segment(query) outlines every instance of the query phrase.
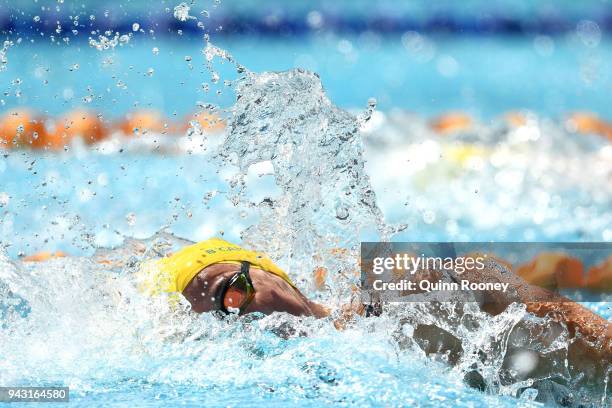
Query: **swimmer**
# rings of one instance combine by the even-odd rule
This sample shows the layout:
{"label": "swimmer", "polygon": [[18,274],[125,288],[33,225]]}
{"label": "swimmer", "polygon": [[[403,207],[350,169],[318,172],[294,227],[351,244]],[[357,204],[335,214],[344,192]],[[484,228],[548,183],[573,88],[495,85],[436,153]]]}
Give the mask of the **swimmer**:
{"label": "swimmer", "polygon": [[[218,238],[213,238],[184,248],[167,257],[143,264],[139,275],[141,288],[151,293],[170,292],[180,292],[191,305],[193,311],[197,313],[214,312],[227,314],[234,313],[242,315],[255,312],[270,314],[274,312],[284,312],[298,316],[329,317],[332,313],[332,309],[308,299],[296,286],[285,272],[263,254],[247,250]],[[542,367],[553,367],[551,375],[542,375],[542,369],[536,368],[541,384],[537,379],[531,387],[556,387],[556,393],[567,399],[573,393],[557,383],[551,386],[545,378],[553,378],[555,367],[564,366],[582,381],[580,386],[588,387],[600,383],[612,366],[612,324],[603,318],[578,304],[545,289],[531,285],[510,271],[502,262],[489,258],[483,270],[470,270],[461,277],[473,283],[492,282],[508,285],[512,290],[513,295],[502,294],[498,291],[484,291],[484,297],[481,301],[481,310],[491,315],[498,315],[514,302],[525,303],[527,312],[540,317],[551,316],[553,323],[543,332],[558,333],[561,325],[566,325],[571,342],[567,345],[567,357],[542,354],[538,357]],[[449,333],[440,328],[420,324],[414,331],[413,338],[427,354],[447,354],[449,363],[457,362],[461,353],[460,342]],[[378,316],[382,311],[379,305],[364,305],[358,303],[343,307],[333,325],[342,330],[358,316]],[[482,386],[475,373],[475,378],[466,376],[465,380],[470,385],[478,388]],[[541,339],[531,339],[546,344],[551,340],[544,333],[540,333]],[[506,351],[511,354],[509,345]]]}
{"label": "swimmer", "polygon": [[[145,275],[144,288],[152,293],[167,292],[179,292],[186,298],[196,313],[219,311],[226,313],[235,312],[239,314],[285,312],[299,316],[314,316],[320,318],[330,315],[331,309],[310,300],[298,289],[285,272],[263,254],[247,250],[218,238],[213,238],[184,248],[171,256],[147,263],[143,269]],[[463,274],[462,278],[474,283],[495,282],[509,286],[513,295],[501,295],[499,291],[484,292],[485,299],[480,307],[489,314],[496,315],[502,312],[512,303],[517,301],[525,304],[529,312],[539,317],[550,316],[567,326],[572,336],[579,336],[584,340],[598,345],[608,355],[612,355],[612,325],[606,320],[578,304],[545,289],[529,284],[496,261],[491,259],[483,271],[473,270]],[[364,314],[369,309],[360,305],[347,308],[347,313]]]}
{"label": "swimmer", "polygon": [[[171,297],[178,293],[186,299],[195,313],[246,314],[257,312],[268,314],[283,312],[298,316],[311,316],[322,319],[333,315],[331,308],[308,299],[297,287],[285,272],[264,254],[248,250],[217,237],[195,244],[189,243],[179,251],[163,258],[143,262],[135,278],[141,290],[153,296],[167,292]],[[606,320],[578,304],[545,289],[531,285],[512,272],[505,263],[488,257],[483,270],[469,269],[460,277],[473,283],[484,282],[506,284],[517,297],[497,291],[485,291],[480,303],[481,310],[493,316],[500,314],[514,301],[525,304],[527,312],[539,317],[550,316],[552,321],[538,338],[528,342],[539,341],[546,345],[560,333],[560,325],[565,325],[571,342],[567,347],[567,358],[557,353],[543,354],[540,358],[542,369],[537,368],[539,378],[553,378],[542,374],[542,370],[565,367],[588,384],[599,383],[609,372],[612,362],[612,325]],[[447,361],[452,364],[458,362],[461,352],[461,342],[443,329],[429,325],[418,325],[411,336],[427,354],[448,355]],[[383,310],[377,305],[366,305],[355,303],[343,307],[334,323],[338,329],[343,329],[359,316],[379,316]],[[443,278],[443,274],[430,270],[429,280]],[[147,248],[139,243],[134,249],[142,255]],[[468,384],[479,387],[477,380],[465,377]],[[511,347],[509,343],[504,349],[509,353]],[[97,262],[110,262],[100,258]],[[544,359],[553,359],[548,364]]]}
{"label": "swimmer", "polygon": [[144,265],[140,276],[142,277],[141,288],[153,294],[163,292],[179,292],[189,301],[195,313],[218,311],[225,313],[236,312],[242,314],[257,312],[268,314],[275,312],[285,312],[294,315],[325,317],[331,313],[329,309],[306,298],[294,284],[285,272],[264,255],[256,252],[247,250],[218,238],[214,238],[186,247],[171,256]]}

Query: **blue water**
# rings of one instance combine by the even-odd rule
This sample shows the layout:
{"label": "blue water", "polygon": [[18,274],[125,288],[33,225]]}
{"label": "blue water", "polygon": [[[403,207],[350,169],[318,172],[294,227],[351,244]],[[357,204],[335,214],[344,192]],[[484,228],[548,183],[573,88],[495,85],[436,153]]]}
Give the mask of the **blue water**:
{"label": "blue water", "polygon": [[[487,120],[510,110],[530,109],[544,116],[559,117],[571,111],[582,110],[592,111],[604,117],[612,117],[608,96],[612,90],[612,43],[605,35],[595,48],[588,47],[574,35],[562,35],[536,40],[536,36],[514,37],[469,37],[423,36],[407,47],[400,36],[384,36],[373,33],[356,36],[332,35],[281,40],[269,37],[219,37],[218,44],[232,53],[239,62],[254,71],[281,71],[300,66],[318,72],[329,95],[336,104],[345,108],[364,108],[369,98],[377,98],[379,110],[387,111],[393,108],[406,109],[427,116],[450,110],[462,110]],[[26,42],[13,46],[8,53],[9,63],[7,71],[0,74],[0,85],[8,94],[1,98],[4,102],[0,108],[8,109],[18,106],[29,106],[54,115],[82,105],[100,111],[110,120],[134,109],[158,109],[174,120],[197,110],[197,101],[230,106],[234,97],[230,89],[211,83],[209,73],[203,68],[202,43],[195,38],[170,40],[164,39],[151,40],[138,32],[126,46],[100,52],[77,40],[74,44],[49,46],[48,41],[37,39],[32,45]],[[222,78],[229,79],[235,76],[227,65],[219,69]],[[202,83],[208,83],[211,89],[208,94],[203,91]],[[94,96],[91,102],[82,102],[89,94]],[[10,84],[17,78],[23,82],[19,85]],[[153,46],[159,49],[159,55],[152,54]],[[21,97],[15,97],[16,90],[21,90]],[[152,76],[146,73],[153,68]]]}
{"label": "blue water", "polygon": [[[523,157],[520,162],[509,161],[503,165],[493,165],[490,156],[484,156],[485,166],[477,171],[458,164],[440,154],[456,145],[451,141],[441,141],[421,129],[408,131],[413,141],[395,142],[387,147],[381,147],[371,140],[395,133],[398,129],[386,123],[378,131],[365,136],[367,169],[377,193],[377,201],[387,221],[394,224],[406,223],[409,227],[395,236],[396,240],[415,241],[608,241],[612,239],[609,186],[605,183],[608,146],[600,137],[575,136],[557,128],[541,128],[549,134],[537,142],[515,145],[502,143],[495,150],[504,155],[507,148]],[[102,146],[89,151],[76,147],[65,153],[14,151],[0,158],[0,191],[8,200],[1,209],[0,230],[10,255],[28,254],[43,250],[61,250],[74,255],[91,254],[98,246],[115,246],[121,244],[125,237],[147,238],[164,227],[191,240],[202,240],[214,234],[223,234],[230,240],[239,241],[243,230],[258,220],[256,210],[236,207],[230,203],[228,179],[237,169],[229,167],[218,173],[211,150],[195,154],[149,153],[150,147],[107,154]],[[248,197],[256,203],[279,194],[269,170],[251,171],[248,181],[254,185]],[[565,147],[548,148],[547,138],[560,139]],[[180,145],[177,136],[168,136],[169,145]],[[361,240],[378,239],[376,234],[364,233]],[[434,156],[426,166],[417,158]],[[222,140],[223,134],[209,136],[214,140]],[[593,176],[584,181],[584,171]],[[538,166],[529,164],[538,159]]]}
{"label": "blue water", "polygon": [[[537,405],[512,398],[490,395],[468,388],[441,364],[426,362],[411,351],[398,349],[386,342],[386,336],[372,333],[369,340],[356,331],[338,333],[334,329],[313,333],[308,337],[280,340],[275,335],[251,329],[247,323],[246,328],[252,334],[232,344],[224,344],[223,348],[215,347],[211,339],[198,346],[199,354],[184,356],[166,351],[156,358],[144,356],[130,361],[135,367],[100,367],[100,377],[79,379],[74,385],[70,403],[57,406],[141,406],[145,407],[172,406],[255,406],[263,404],[276,407],[293,406],[315,407],[320,406],[437,406],[451,404],[458,407],[485,406],[508,407]],[[47,378],[52,379],[57,375],[60,382],[65,383],[67,374],[56,369],[47,373]],[[187,349],[194,347],[190,341],[183,345]]]}
{"label": "blue water", "polygon": [[[579,3],[566,1],[501,0],[494,2],[483,0],[467,0],[460,3],[451,0],[398,2],[393,0],[381,0],[374,2],[366,0],[297,0],[287,3],[281,0],[226,2],[215,0],[203,0],[189,3],[194,10],[206,10],[211,13],[204,17],[208,30],[218,36],[270,35],[278,37],[297,37],[322,31],[340,33],[358,33],[366,31],[400,34],[407,31],[451,33],[455,35],[476,34],[480,35],[503,34],[563,34],[574,29],[581,20],[593,20],[605,31],[610,31],[610,8],[607,0],[584,0]],[[195,21],[177,22],[171,13],[173,5],[164,0],[133,0],[121,3],[101,4],[94,0],[82,0],[78,2],[59,2],[53,7],[41,7],[37,1],[14,2],[3,0],[0,10],[0,30],[38,37],[42,33],[55,36],[57,20],[64,26],[73,24],[73,16],[80,16],[79,26],[92,29],[129,31],[135,19],[145,29],[176,31],[180,29],[185,35],[198,36],[202,31]],[[40,18],[33,23],[34,15]],[[88,19],[92,14],[96,19]]]}
{"label": "blue water", "polygon": [[[25,360],[8,359],[9,365],[0,378],[11,383],[69,385],[73,391],[70,406],[208,406],[265,405],[278,406],[440,406],[534,406],[532,402],[472,389],[463,383],[461,374],[441,363],[431,361],[413,349],[400,349],[393,337],[397,322],[392,319],[375,322],[362,321],[353,329],[338,333],[330,322],[308,322],[302,326],[308,335],[284,339],[274,334],[278,316],[252,322],[220,322],[209,316],[166,320],[151,313],[120,279],[131,279],[120,271],[103,271],[101,284],[91,284],[99,267],[88,258],[98,246],[121,246],[126,236],[147,237],[165,226],[179,235],[196,240],[223,233],[228,239],[238,241],[244,228],[257,221],[257,213],[236,208],[229,203],[227,180],[233,171],[229,167],[218,174],[209,153],[191,154],[149,153],[146,147],[134,152],[128,143],[123,153],[105,154],[102,148],[87,151],[74,147],[62,154],[13,151],[0,159],[1,190],[9,196],[2,213],[0,232],[11,259],[40,250],[58,250],[85,257],[22,267],[18,275],[31,278],[44,290],[27,319],[18,324],[19,331],[6,342],[7,350],[22,350],[34,356]],[[366,160],[382,208],[390,220],[408,222],[409,226],[397,239],[468,240],[609,240],[609,190],[596,177],[587,184],[581,174],[586,170],[598,175],[606,145],[595,137],[579,149],[570,150],[577,164],[559,168],[554,161],[543,167],[556,188],[545,189],[526,175],[538,167],[513,164],[474,172],[444,158],[434,167],[421,170],[430,179],[426,188],[418,184],[419,174],[396,156],[410,157],[418,170],[418,149],[435,146],[439,139],[423,132],[414,141],[395,145],[389,150],[366,142]],[[248,180],[257,187],[249,193],[254,202],[279,192],[267,176],[259,177],[255,171]],[[488,182],[504,172],[512,168],[525,178],[523,184],[504,186]],[[542,164],[565,156],[564,150],[540,153],[536,142],[531,147]],[[583,303],[609,320],[612,316],[610,302]],[[574,136],[543,127],[549,133],[538,142],[546,144],[547,137],[562,137],[570,147]],[[128,291],[128,304],[115,304],[113,291]],[[398,130],[387,124],[367,138],[384,136]],[[467,203],[451,194],[439,195],[443,191],[468,192]],[[413,175],[389,178],[388,166]],[[502,222],[497,217],[504,205],[511,205]],[[165,338],[168,323],[177,337]],[[479,185],[478,195],[467,187]],[[501,142],[497,148],[501,151],[510,147]],[[46,338],[43,347],[36,336]],[[517,145],[518,152],[530,145]],[[20,335],[31,330],[38,335]],[[73,296],[86,290],[87,296]]]}
{"label": "blue water", "polygon": [[[37,290],[29,317],[12,323],[15,331],[2,330],[4,368],[0,372],[0,383],[70,385],[73,406],[256,406],[492,406],[507,407],[536,405],[510,396],[476,391],[463,383],[462,374],[409,348],[401,349],[393,336],[397,321],[359,321],[354,328],[339,333],[330,322],[306,322],[278,316],[239,322],[218,321],[210,316],[179,317],[151,306],[124,281],[131,277],[119,268],[104,270],[90,258],[99,247],[120,247],[127,237],[145,238],[164,228],[195,241],[219,234],[238,242],[245,228],[259,221],[257,213],[231,204],[227,180],[236,168],[217,168],[210,154],[180,154],[128,148],[123,152],[105,153],[104,149],[83,150],[74,146],[65,153],[14,151],[0,157],[0,243],[11,261],[1,257],[1,272],[14,271],[12,285],[34,282]],[[382,211],[389,222],[408,224],[395,240],[482,240],[611,241],[610,145],[595,136],[580,137],[564,131],[563,114],[584,109],[612,118],[612,43],[606,35],[592,48],[571,32],[550,37],[450,37],[441,34],[410,36],[326,32],[317,36],[284,39],[232,37],[212,38],[252,71],[280,71],[300,66],[317,72],[332,102],[341,107],[362,110],[373,96],[378,102],[380,128],[364,133],[366,165]],[[203,64],[202,43],[192,37],[152,39],[137,33],[126,46],[99,52],[77,38],[68,46],[28,38],[9,49],[7,70],[0,73],[1,111],[19,106],[32,107],[52,116],[82,106],[101,112],[109,123],[133,109],[158,109],[174,121],[197,109],[198,101],[229,107],[236,96],[221,82],[236,77],[233,66],[216,64],[223,80],[215,86]],[[450,110],[464,110],[483,120],[485,127],[475,130],[470,143],[486,151],[467,164],[455,162],[447,151],[456,147],[455,139],[443,140],[429,131],[423,118]],[[535,122],[519,131],[498,129],[492,119],[517,108],[535,111]],[[279,193],[270,177],[252,172],[250,198],[254,203]],[[37,265],[20,264],[19,257],[42,250],[61,250],[76,257]],[[283,339],[273,332],[285,320],[308,333]],[[612,316],[609,302],[584,303],[609,320]],[[398,109],[416,112],[416,116],[392,115]],[[521,141],[525,133],[540,137]],[[381,149],[379,141],[396,141]],[[202,83],[211,85],[207,94]]]}

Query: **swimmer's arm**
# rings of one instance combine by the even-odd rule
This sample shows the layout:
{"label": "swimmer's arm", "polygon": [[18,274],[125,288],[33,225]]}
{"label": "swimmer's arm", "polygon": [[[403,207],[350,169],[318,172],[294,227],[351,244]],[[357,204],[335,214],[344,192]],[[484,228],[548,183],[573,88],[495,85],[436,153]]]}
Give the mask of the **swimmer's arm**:
{"label": "swimmer's arm", "polygon": [[[548,316],[555,321],[562,323],[566,326],[571,340],[567,347],[567,356],[568,368],[575,373],[582,373],[592,378],[602,378],[608,374],[612,363],[612,324],[605,319],[581,305],[561,296],[551,293],[551,301],[544,301],[530,302],[528,298],[524,303],[528,312],[540,317]],[[534,286],[533,290],[545,290]]]}
{"label": "swimmer's arm", "polygon": [[505,310],[511,303],[518,302],[525,304],[528,312],[540,317],[547,316],[558,322],[564,323],[567,327],[571,338],[580,337],[579,344],[597,354],[605,355],[609,359],[612,354],[612,324],[597,314],[565,297],[543,288],[531,285],[502,265],[496,263],[487,265],[484,271],[469,271],[462,275],[460,279],[466,279],[472,282],[497,282],[509,284],[509,290],[504,293],[496,292],[484,293],[483,310],[495,315]]}

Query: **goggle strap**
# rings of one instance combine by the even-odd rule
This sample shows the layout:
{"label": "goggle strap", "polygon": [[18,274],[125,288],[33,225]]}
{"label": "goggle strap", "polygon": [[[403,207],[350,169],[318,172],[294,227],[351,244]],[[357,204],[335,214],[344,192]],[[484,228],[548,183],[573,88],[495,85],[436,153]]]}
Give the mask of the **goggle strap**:
{"label": "goggle strap", "polygon": [[250,278],[249,274],[250,264],[248,261],[242,261],[241,264],[241,274],[244,274],[248,281],[250,282]]}
{"label": "goggle strap", "polygon": [[249,269],[251,266],[252,265],[248,262],[250,261],[242,261],[240,264],[240,273],[242,273],[248,276],[249,276]]}

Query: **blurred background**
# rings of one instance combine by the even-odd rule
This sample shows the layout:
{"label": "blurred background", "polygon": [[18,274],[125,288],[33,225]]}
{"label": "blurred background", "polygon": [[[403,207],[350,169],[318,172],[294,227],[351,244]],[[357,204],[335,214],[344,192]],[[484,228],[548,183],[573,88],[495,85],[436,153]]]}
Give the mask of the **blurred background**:
{"label": "blurred background", "polygon": [[239,212],[225,199],[223,174],[213,181],[209,176],[217,171],[207,157],[176,154],[201,150],[202,143],[192,140],[194,119],[204,136],[221,132],[235,97],[232,86],[237,74],[235,65],[216,57],[211,71],[204,51],[208,39],[252,72],[281,71],[299,67],[318,72],[327,95],[336,106],[361,113],[374,98],[377,110],[363,132],[368,170],[387,221],[409,225],[396,239],[467,240],[612,240],[611,190],[612,88],[612,7],[610,0],[398,1],[333,0],[271,1],[166,0],[105,2],[89,0],[0,0],[0,142],[6,152],[0,158],[0,233],[13,257],[41,250],[91,251],[94,246],[119,244],[125,235],[145,237],[166,226],[184,237],[202,239],[223,230],[230,239],[239,239],[244,227],[253,224],[254,214]]}
{"label": "blurred background", "polygon": [[[212,42],[229,50],[241,64],[254,71],[279,70],[301,67],[318,72],[333,102],[345,108],[366,107],[368,98],[375,97],[381,110],[401,108],[429,116],[450,110],[462,110],[485,120],[509,110],[530,109],[543,115],[558,116],[574,111],[590,111],[607,118],[612,117],[609,95],[612,90],[612,47],[609,34],[612,27],[612,4],[607,0],[559,0],[449,1],[367,1],[363,0],[269,1],[132,1],[112,2],[56,0],[1,1],[0,34],[13,43],[5,53],[9,61],[2,76],[1,107],[29,106],[54,115],[81,105],[115,116],[137,107],[151,107],[172,116],[194,112],[197,101],[231,104],[231,95],[218,95],[202,67],[203,34],[210,33]],[[119,42],[102,52],[89,44],[92,39],[99,43],[101,35]],[[208,83],[213,89],[205,94],[202,85]]]}

